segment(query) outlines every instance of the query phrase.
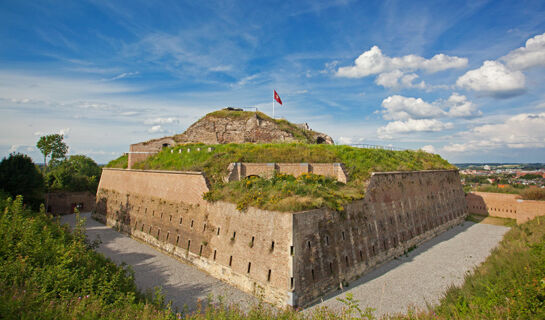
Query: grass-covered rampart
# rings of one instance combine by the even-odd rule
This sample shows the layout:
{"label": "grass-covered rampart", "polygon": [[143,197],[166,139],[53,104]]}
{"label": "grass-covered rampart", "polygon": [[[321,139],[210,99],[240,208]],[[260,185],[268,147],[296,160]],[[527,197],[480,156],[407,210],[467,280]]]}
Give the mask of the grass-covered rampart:
{"label": "grass-covered rampart", "polygon": [[[142,162],[136,164],[134,168],[141,169],[204,171],[211,182],[211,192],[205,196],[209,201],[223,200],[235,203],[241,208],[252,206],[271,210],[288,211],[311,209],[325,206],[341,211],[346,203],[364,197],[366,184],[372,172],[425,170],[438,169],[454,169],[455,167],[439,156],[421,151],[395,151],[375,149],[365,149],[346,146],[306,144],[291,143],[293,144],[232,144],[214,145],[192,144],[168,148]],[[233,162],[249,162],[260,163],[280,162],[297,163],[301,162],[314,163],[328,163],[339,162],[344,164],[350,180],[345,184],[328,179],[322,179],[309,174],[307,179],[293,179],[283,176],[276,176],[272,179],[254,178],[251,183],[237,182],[224,183],[223,178],[227,173],[228,165]],[[106,167],[124,167],[126,163],[125,159],[119,158],[109,163]],[[208,147],[213,147],[212,153],[207,151]]]}

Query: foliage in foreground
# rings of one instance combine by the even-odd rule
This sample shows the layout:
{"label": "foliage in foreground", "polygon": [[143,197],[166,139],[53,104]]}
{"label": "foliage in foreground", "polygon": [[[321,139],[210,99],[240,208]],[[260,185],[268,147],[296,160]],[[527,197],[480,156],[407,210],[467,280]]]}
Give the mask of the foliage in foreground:
{"label": "foliage in foreground", "polygon": [[[338,209],[353,200],[363,198],[367,182],[372,172],[442,169],[453,169],[454,167],[439,156],[421,151],[394,151],[374,149],[365,149],[346,146],[303,144],[291,143],[293,144],[233,144],[215,145],[191,144],[168,148],[142,162],[136,164],[134,168],[143,169],[204,171],[211,183],[211,194],[207,195],[208,200],[223,200],[237,203],[244,207],[240,199],[254,199],[245,201],[253,206],[273,210],[288,211],[317,208],[325,205]],[[293,186],[300,191],[306,190],[310,192],[289,195],[289,199],[281,203],[276,201],[278,183],[274,181],[262,181],[251,188],[242,188],[240,182],[223,183],[223,178],[227,173],[228,165],[233,162],[287,162],[328,163],[339,162],[344,164],[350,181],[345,185],[331,183],[323,185],[318,192],[313,179],[306,181],[310,184],[303,189]],[[109,167],[121,167],[126,165],[126,158],[120,158],[108,164]],[[338,197],[338,203],[327,200],[322,196],[327,192]],[[265,196],[258,200],[258,192]],[[213,147],[212,153],[207,151],[208,147]]]}
{"label": "foliage in foreground", "polygon": [[81,223],[73,234],[51,217],[41,213],[32,212],[23,208],[22,197],[18,196],[14,202],[10,199],[0,201],[0,319],[77,319],[81,318],[94,319],[120,319],[145,318],[153,313],[155,319],[168,318],[172,316],[170,311],[161,307],[160,300],[153,301],[136,292],[133,274],[127,269],[116,265],[102,255],[92,250],[94,244],[88,243],[85,239]]}

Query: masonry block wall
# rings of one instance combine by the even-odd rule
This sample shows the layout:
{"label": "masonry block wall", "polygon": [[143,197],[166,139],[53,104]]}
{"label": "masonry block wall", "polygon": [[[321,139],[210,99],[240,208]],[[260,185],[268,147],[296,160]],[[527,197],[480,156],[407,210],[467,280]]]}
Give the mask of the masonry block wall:
{"label": "masonry block wall", "polygon": [[227,175],[224,181],[233,181],[240,180],[249,176],[257,176],[268,177],[272,176],[275,171],[296,176],[306,173],[311,173],[331,177],[341,182],[346,183],[348,179],[344,166],[340,163],[231,163],[229,166]]}
{"label": "masonry block wall", "polygon": [[510,194],[479,192],[468,193],[466,197],[469,211],[472,213],[483,215],[487,215],[504,218],[516,219],[517,223],[523,223],[536,217],[545,215],[545,201],[527,200],[520,199],[520,195]]}
{"label": "masonry block wall", "polygon": [[347,205],[345,213],[341,215],[326,209],[320,209],[294,214],[294,272],[295,276],[294,293],[300,305],[307,305],[326,292],[334,291],[344,282],[353,280],[379,264],[402,254],[414,246],[463,221],[467,213],[464,195],[457,170],[438,171],[398,172],[373,173],[365,198]]}
{"label": "masonry block wall", "polygon": [[202,193],[208,191],[206,180],[202,173],[190,172],[169,172],[104,169],[97,196],[96,218],[157,248],[178,258],[191,263],[214,276],[277,305],[305,306],[326,293],[336,289],[342,281],[350,281],[377,265],[402,253],[411,247],[462,221],[466,213],[465,198],[457,171],[435,171],[376,173],[371,178],[365,198],[347,205],[344,213],[323,209],[292,213],[273,212],[251,208],[244,212],[237,211],[234,204],[222,202],[210,203],[202,200]]}
{"label": "masonry block wall", "polygon": [[81,192],[65,192],[62,191],[58,192],[46,193],[47,212],[50,212],[54,214],[69,214],[74,213],[74,210],[77,206],[81,212],[94,210],[96,201],[95,194],[87,191]]}

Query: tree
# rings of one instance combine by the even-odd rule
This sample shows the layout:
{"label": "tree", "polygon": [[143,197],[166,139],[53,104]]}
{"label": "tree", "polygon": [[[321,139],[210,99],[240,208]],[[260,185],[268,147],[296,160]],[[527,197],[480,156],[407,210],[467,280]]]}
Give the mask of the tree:
{"label": "tree", "polygon": [[8,158],[3,158],[0,164],[0,188],[11,195],[14,199],[18,195],[22,195],[26,203],[29,203],[33,208],[37,209],[43,200],[44,182],[42,174],[38,170],[30,157],[26,155],[18,153],[11,153]]}
{"label": "tree", "polygon": [[101,169],[95,161],[88,157],[83,155],[73,155],[66,159],[60,162],[50,170],[46,176],[48,189],[53,190],[76,191],[89,191],[93,193],[96,193],[101,173]]}
{"label": "tree", "polygon": [[64,158],[68,150],[68,146],[63,141],[63,135],[59,134],[50,134],[52,135],[41,136],[36,145],[41,152],[44,156],[44,175],[47,170],[47,157],[50,156],[50,160],[53,161]]}

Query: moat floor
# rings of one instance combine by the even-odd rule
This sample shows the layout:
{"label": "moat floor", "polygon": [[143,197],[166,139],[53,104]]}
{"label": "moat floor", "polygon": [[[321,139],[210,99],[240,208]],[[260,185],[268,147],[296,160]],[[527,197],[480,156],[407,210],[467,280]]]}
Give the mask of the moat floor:
{"label": "moat floor", "polygon": [[[119,264],[123,262],[131,266],[135,273],[135,278],[138,288],[143,291],[152,290],[157,286],[162,286],[166,301],[173,300],[173,309],[194,311],[199,300],[205,302],[210,294],[215,297],[223,296],[225,303],[236,303],[242,306],[257,303],[257,299],[187,264],[183,263],[144,244],[114,230],[91,218],[89,213],[82,213],[81,217],[86,219],[86,232],[89,239],[94,241],[98,236],[102,243],[97,250]],[[75,222],[75,215],[61,216],[61,222],[73,226]]]}
{"label": "moat floor", "polygon": [[450,285],[459,285],[463,283],[465,274],[484,261],[490,254],[491,250],[495,248],[509,229],[508,227],[465,221],[462,225],[457,226],[422,244],[417,248],[406,255],[397,258],[383,265],[350,284],[343,292],[339,291],[324,298],[322,302],[307,309],[306,312],[312,312],[314,308],[326,306],[332,310],[340,310],[344,305],[336,298],[344,298],[347,292],[353,293],[354,299],[359,300],[362,310],[366,307],[375,308],[375,315],[406,313],[409,307],[420,309],[425,309],[427,304],[437,304],[442,295]]}
{"label": "moat floor", "polygon": [[[336,310],[344,306],[335,298],[343,298],[350,291],[359,302],[361,307],[371,307],[376,309],[376,315],[391,313],[405,312],[409,306],[425,309],[426,303],[435,304],[448,286],[461,284],[466,273],[485,260],[493,248],[497,245],[509,228],[501,226],[464,222],[420,246],[405,256],[393,260],[372,271],[358,280],[353,282],[342,292],[337,292],[324,297],[323,301],[307,309],[309,313],[315,308],[323,306]],[[99,237],[102,243],[97,250],[118,263],[125,262],[134,269],[137,286],[142,290],[152,289],[156,286],[162,286],[167,300],[173,300],[173,307],[181,311],[186,305],[188,310],[194,310],[198,300],[206,300],[208,295],[223,296],[226,303],[236,303],[243,307],[257,302],[255,298],[212,277],[196,269],[116,231],[90,218],[90,213],[85,213],[81,216],[87,219],[87,234],[91,241]],[[61,222],[73,225],[75,220],[74,214],[61,217]]]}

